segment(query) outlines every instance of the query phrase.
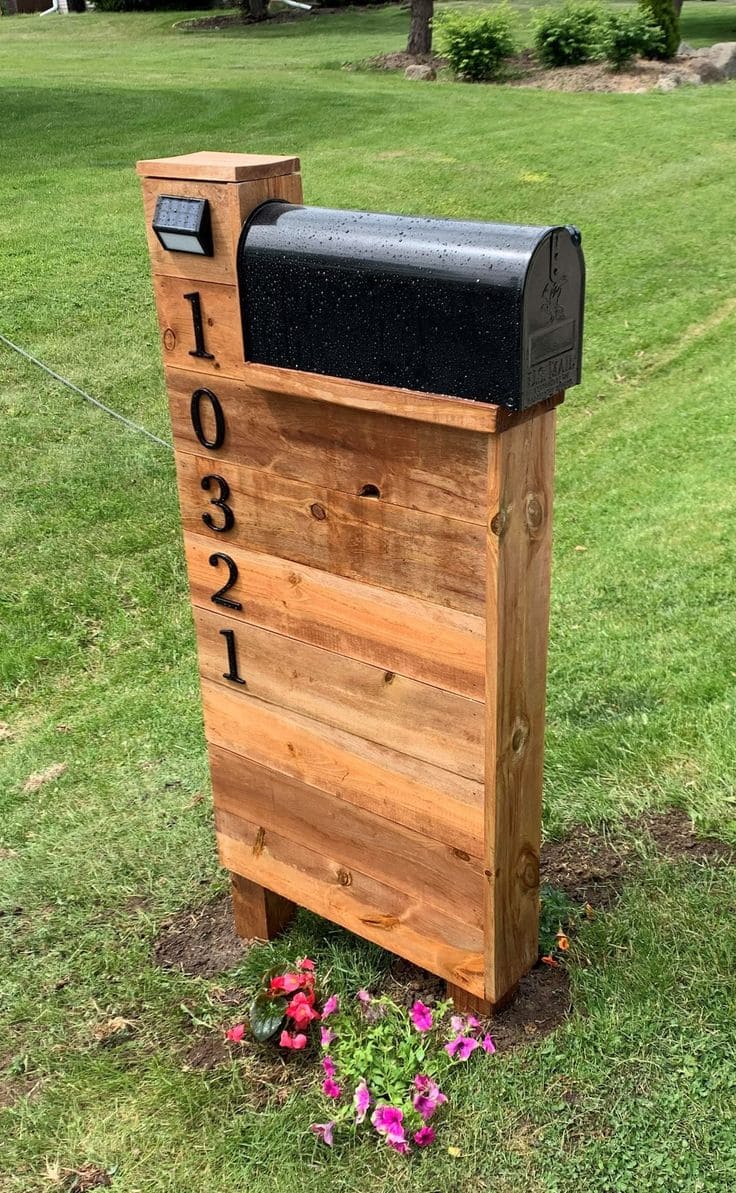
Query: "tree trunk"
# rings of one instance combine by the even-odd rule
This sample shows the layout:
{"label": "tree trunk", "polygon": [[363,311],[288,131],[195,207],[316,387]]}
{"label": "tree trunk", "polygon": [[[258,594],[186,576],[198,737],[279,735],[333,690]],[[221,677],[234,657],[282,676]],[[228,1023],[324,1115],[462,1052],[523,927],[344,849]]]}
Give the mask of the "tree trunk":
{"label": "tree trunk", "polygon": [[678,19],[680,18],[683,4],[683,0],[673,0],[673,6],[675,15]]}
{"label": "tree trunk", "polygon": [[251,20],[256,21],[264,20],[267,18],[268,0],[248,0],[248,9]]}
{"label": "tree trunk", "polygon": [[2,10],[7,15],[17,15],[18,11],[17,0],[6,0]]}
{"label": "tree trunk", "polygon": [[431,52],[432,38],[431,22],[433,14],[433,0],[411,0],[411,18],[409,38],[406,51],[413,56],[426,55]]}

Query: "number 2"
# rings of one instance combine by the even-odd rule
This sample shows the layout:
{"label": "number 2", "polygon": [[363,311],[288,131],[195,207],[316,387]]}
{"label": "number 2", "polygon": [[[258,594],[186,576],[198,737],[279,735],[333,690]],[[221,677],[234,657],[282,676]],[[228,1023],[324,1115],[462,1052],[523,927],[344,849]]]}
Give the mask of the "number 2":
{"label": "number 2", "polygon": [[216,552],[209,556],[209,564],[214,567],[218,566],[220,560],[227,566],[229,575],[227,582],[211,596],[211,601],[221,606],[235,610],[242,610],[242,603],[226,597],[225,595],[238,580],[238,568],[234,561],[227,555],[221,552]]}

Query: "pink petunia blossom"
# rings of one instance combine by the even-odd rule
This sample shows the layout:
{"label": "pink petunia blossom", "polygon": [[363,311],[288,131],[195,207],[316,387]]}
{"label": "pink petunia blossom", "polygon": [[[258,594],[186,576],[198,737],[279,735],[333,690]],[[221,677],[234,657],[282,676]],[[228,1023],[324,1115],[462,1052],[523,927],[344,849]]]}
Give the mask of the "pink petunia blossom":
{"label": "pink petunia blossom", "polygon": [[421,1148],[429,1146],[435,1141],[436,1135],[434,1129],[430,1126],[424,1126],[413,1134],[413,1139],[417,1146]]}
{"label": "pink petunia blossom", "polygon": [[329,1055],[323,1056],[322,1063],[323,1070],[327,1078],[334,1077],[336,1070],[333,1058]]}
{"label": "pink petunia blossom", "polygon": [[333,1133],[336,1123],[334,1121],[322,1124],[316,1123],[310,1125],[310,1130],[321,1140],[330,1147],[333,1145]]}
{"label": "pink petunia blossom", "polygon": [[467,1060],[471,1053],[480,1046],[479,1041],[468,1036],[458,1035],[455,1039],[445,1045],[445,1049],[451,1058],[456,1058],[463,1061]]}
{"label": "pink petunia blossom", "polygon": [[322,1048],[328,1048],[332,1042],[336,1039],[336,1034],[330,1028],[320,1027],[321,1045]]}
{"label": "pink petunia blossom", "polygon": [[354,1092],[354,1105],[356,1113],[355,1120],[356,1123],[362,1123],[364,1120],[371,1101],[371,1096],[365,1080],[361,1080]]}
{"label": "pink petunia blossom", "polygon": [[416,1091],[413,1096],[412,1101],[414,1108],[426,1122],[430,1119],[439,1106],[447,1101],[446,1095],[442,1093],[438,1085],[427,1076],[422,1074],[415,1076],[414,1085]]}
{"label": "pink petunia blossom", "polygon": [[456,1034],[467,1034],[469,1029],[476,1029],[480,1027],[480,1021],[474,1015],[470,1014],[466,1016],[453,1015],[450,1021],[452,1029]]}
{"label": "pink petunia blossom", "polygon": [[226,1031],[225,1036],[226,1039],[232,1042],[240,1042],[243,1040],[245,1033],[245,1026],[242,1024],[237,1024]]}
{"label": "pink petunia blossom", "polygon": [[300,1033],[291,1035],[288,1031],[284,1030],[281,1034],[279,1042],[280,1046],[287,1049],[297,1050],[301,1050],[305,1048],[307,1044],[307,1035]]}
{"label": "pink petunia blossom", "polygon": [[431,1008],[426,1005],[422,1001],[418,1000],[413,1004],[410,1013],[413,1025],[416,1030],[423,1033],[431,1030],[433,1021]]}
{"label": "pink petunia blossom", "polygon": [[306,957],[297,961],[297,968],[303,971],[308,971],[313,972],[315,969],[315,962]]}
{"label": "pink petunia blossom", "polygon": [[481,1042],[481,1046],[484,1052],[488,1054],[494,1054],[496,1050],[495,1044],[490,1034],[486,1034]]}
{"label": "pink petunia blossom", "polygon": [[322,1084],[323,1093],[329,1098],[336,1099],[340,1097],[342,1091],[340,1085],[331,1077],[327,1077]]}
{"label": "pink petunia blossom", "polygon": [[398,1140],[387,1138],[386,1142],[392,1149],[401,1154],[404,1155],[408,1154],[409,1146],[406,1140]]}
{"label": "pink petunia blossom", "polygon": [[364,1006],[369,1004],[371,1001],[371,996],[368,991],[362,989],[357,992],[356,997]]}
{"label": "pink petunia blossom", "polygon": [[406,1143],[403,1122],[403,1111],[399,1108],[384,1104],[377,1107],[370,1120],[377,1132],[385,1137],[387,1143],[393,1146]]}
{"label": "pink petunia blossom", "polygon": [[326,1001],[323,1008],[322,1015],[323,1020],[335,1012],[339,1010],[340,1002],[338,995],[331,995]]}

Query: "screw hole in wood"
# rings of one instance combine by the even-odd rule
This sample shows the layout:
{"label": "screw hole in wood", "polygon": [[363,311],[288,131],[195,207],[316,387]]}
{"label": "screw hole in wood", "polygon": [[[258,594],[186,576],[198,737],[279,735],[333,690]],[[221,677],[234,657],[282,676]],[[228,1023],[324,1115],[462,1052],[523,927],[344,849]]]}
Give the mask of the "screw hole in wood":
{"label": "screw hole in wood", "polygon": [[380,498],[381,494],[378,486],[374,484],[364,484],[360,489],[357,496],[376,499]]}

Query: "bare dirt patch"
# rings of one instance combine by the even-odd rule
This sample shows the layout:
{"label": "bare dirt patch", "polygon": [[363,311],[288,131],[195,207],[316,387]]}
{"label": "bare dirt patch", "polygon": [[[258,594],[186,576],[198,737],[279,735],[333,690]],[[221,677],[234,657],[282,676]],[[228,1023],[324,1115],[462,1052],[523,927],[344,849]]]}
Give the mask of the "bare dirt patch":
{"label": "bare dirt patch", "polygon": [[511,59],[509,63],[509,77],[505,80],[510,86],[533,88],[566,92],[588,92],[611,93],[615,92],[642,93],[654,88],[661,77],[673,74],[674,63],[654,61],[638,58],[621,71],[615,72],[604,62],[594,62],[572,67],[544,68],[533,54],[528,51]]}
{"label": "bare dirt patch", "polygon": [[158,937],[154,944],[154,955],[156,963],[163,968],[174,969],[189,976],[212,977],[231,969],[240,962],[250,944],[238,936],[234,927],[231,901],[229,895],[223,895],[202,907],[184,909],[172,919],[163,923]]}

